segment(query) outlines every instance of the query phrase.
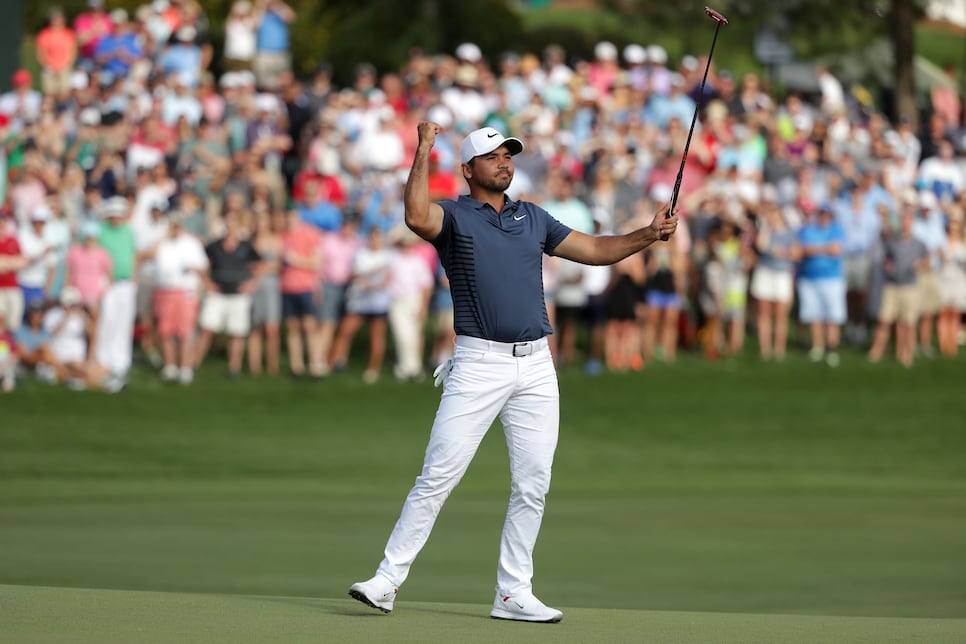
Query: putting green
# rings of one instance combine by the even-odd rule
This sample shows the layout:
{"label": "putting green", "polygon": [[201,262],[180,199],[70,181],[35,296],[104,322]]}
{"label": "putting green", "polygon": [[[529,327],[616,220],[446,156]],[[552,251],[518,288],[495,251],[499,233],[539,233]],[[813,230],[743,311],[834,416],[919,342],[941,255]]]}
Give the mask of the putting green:
{"label": "putting green", "polygon": [[0,585],[0,631],[5,642],[95,642],[99,644],[143,642],[410,642],[645,642],[786,643],[811,642],[887,643],[891,642],[936,644],[966,641],[966,619],[878,618],[586,609],[564,607],[565,621],[557,625],[511,623],[488,619],[488,607],[481,605],[399,601],[394,615],[383,615],[349,599],[196,594]]}

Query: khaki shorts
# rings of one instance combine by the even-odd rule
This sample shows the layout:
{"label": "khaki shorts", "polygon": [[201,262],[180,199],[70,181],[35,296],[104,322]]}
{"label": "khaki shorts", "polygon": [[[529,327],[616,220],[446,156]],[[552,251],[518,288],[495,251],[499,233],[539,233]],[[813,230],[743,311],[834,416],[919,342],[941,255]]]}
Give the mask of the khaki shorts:
{"label": "khaki shorts", "polygon": [[292,67],[290,53],[286,52],[257,52],[253,62],[253,71],[255,75],[257,87],[262,90],[273,90],[277,88],[279,77],[282,73],[290,71]]}
{"label": "khaki shorts", "polygon": [[25,305],[22,290],[18,287],[11,288],[0,288],[0,315],[6,319],[7,329],[11,334],[20,327],[23,318]]}
{"label": "khaki shorts", "polygon": [[939,276],[938,273],[932,272],[923,273],[918,276],[917,284],[919,292],[919,315],[934,315],[938,313],[941,307],[941,296]]}
{"label": "khaki shorts", "polygon": [[879,322],[889,324],[897,322],[908,325],[915,325],[920,313],[919,290],[919,285],[904,285],[886,284],[883,288],[881,303],[879,313]]}

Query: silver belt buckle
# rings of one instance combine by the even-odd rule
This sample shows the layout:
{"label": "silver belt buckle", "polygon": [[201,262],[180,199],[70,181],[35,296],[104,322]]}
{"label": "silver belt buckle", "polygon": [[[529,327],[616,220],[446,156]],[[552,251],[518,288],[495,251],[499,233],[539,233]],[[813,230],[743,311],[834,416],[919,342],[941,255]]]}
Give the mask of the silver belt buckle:
{"label": "silver belt buckle", "polygon": [[515,343],[512,348],[512,357],[522,357],[527,356],[531,354],[533,348],[531,342],[525,342],[521,343]]}

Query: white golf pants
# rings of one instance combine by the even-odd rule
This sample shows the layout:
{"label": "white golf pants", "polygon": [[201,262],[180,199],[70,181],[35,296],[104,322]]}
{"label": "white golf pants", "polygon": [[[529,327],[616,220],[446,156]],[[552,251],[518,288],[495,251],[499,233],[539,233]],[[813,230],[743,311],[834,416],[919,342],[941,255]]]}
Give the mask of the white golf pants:
{"label": "white golf pants", "polygon": [[130,370],[132,362],[134,322],[136,314],[137,286],[133,281],[125,280],[113,283],[102,297],[97,327],[96,362],[115,374],[125,374]]}
{"label": "white golf pants", "polygon": [[559,394],[556,373],[546,338],[530,343],[506,344],[458,336],[452,370],[447,378],[427,448],[422,471],[406,499],[400,516],[390,536],[378,572],[400,586],[407,578],[411,565],[426,542],[443,504],[467,470],[484,436],[497,416],[501,419],[508,447],[512,489],[502,534],[497,575],[497,590],[509,594],[530,591],[533,573],[533,549],[540,529],[558,435],[559,421]]}

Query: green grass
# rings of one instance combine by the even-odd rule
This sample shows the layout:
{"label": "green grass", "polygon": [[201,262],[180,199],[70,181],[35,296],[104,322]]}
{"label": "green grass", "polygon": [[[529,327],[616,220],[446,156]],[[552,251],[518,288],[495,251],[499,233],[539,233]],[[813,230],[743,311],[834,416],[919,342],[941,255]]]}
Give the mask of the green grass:
{"label": "green grass", "polygon": [[[965,620],[790,616],[599,609],[567,609],[563,623],[554,625],[509,623],[490,619],[476,607],[457,603],[407,602],[406,609],[389,616],[365,611],[351,600],[320,600],[300,597],[204,595],[0,586],[0,602],[5,607],[0,617],[5,641],[58,642],[105,644],[139,642],[281,642],[459,642],[465,644],[519,643],[656,642],[706,642],[741,644],[787,642],[847,642],[851,644],[922,643],[935,644],[961,642],[966,635]],[[69,639],[57,626],[69,622]],[[48,608],[57,606],[53,616]]]}
{"label": "green grass", "polygon": [[[910,371],[889,362],[874,366],[851,352],[836,371],[794,356],[783,366],[745,360],[708,363],[686,354],[675,366],[651,365],[641,374],[586,376],[576,368],[561,373],[562,423],[553,487],[536,556],[535,590],[551,604],[569,608],[567,622],[604,620],[605,609],[621,609],[611,641],[630,641],[628,628],[659,641],[707,641],[719,622],[729,624],[718,641],[780,641],[765,636],[772,627],[807,636],[783,641],[821,641],[818,616],[850,617],[857,633],[888,633],[895,618],[935,620],[962,635],[966,616],[966,412],[962,359],[921,361]],[[316,383],[267,378],[228,381],[216,361],[188,388],[161,385],[154,374],[138,370],[132,387],[117,397],[28,384],[0,401],[0,584],[0,605],[30,605],[25,615],[106,602],[99,611],[125,620],[129,605],[156,601],[142,594],[85,594],[81,589],[164,592],[165,606],[177,617],[182,593],[204,594],[199,608],[184,615],[189,624],[227,600],[236,612],[267,610],[266,625],[289,611],[302,612],[303,625],[371,624],[353,603],[341,604],[349,583],[370,576],[409,487],[418,471],[439,392],[428,383],[363,385],[357,371]],[[435,622],[475,629],[491,601],[496,557],[508,486],[506,451],[498,424],[486,438],[464,481],[448,502],[399,599],[392,623],[412,609],[430,641],[454,641]],[[10,641],[45,641],[42,620],[22,620],[0,609],[0,632],[27,633]],[[169,633],[148,640],[182,640],[173,624]],[[694,623],[695,635],[664,631]],[[68,628],[69,609],[56,622]]]}

